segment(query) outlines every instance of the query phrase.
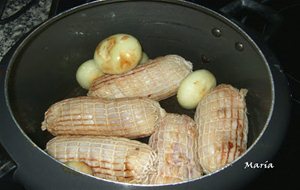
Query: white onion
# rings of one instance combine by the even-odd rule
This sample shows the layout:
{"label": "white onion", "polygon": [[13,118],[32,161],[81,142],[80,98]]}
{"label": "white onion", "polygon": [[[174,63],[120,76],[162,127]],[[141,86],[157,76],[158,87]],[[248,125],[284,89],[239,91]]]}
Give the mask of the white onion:
{"label": "white onion", "polygon": [[103,73],[112,74],[120,74],[128,71],[134,68],[139,62],[142,56],[142,49],[140,44],[138,40],[134,37],[128,34],[115,34],[101,41],[96,48],[94,55],[94,59],[98,66],[99,66]]}
{"label": "white onion", "polygon": [[89,89],[89,88],[91,84],[94,79],[103,75],[103,73],[93,60],[89,60],[81,64],[77,70],[76,75],[77,82],[79,83],[82,88]]}
{"label": "white onion", "polygon": [[148,55],[144,52],[142,54],[142,58],[140,59],[139,64],[144,64],[149,61],[149,59]]}
{"label": "white onion", "polygon": [[192,109],[196,108],[196,107],[204,95],[208,93],[210,90],[216,86],[216,80],[213,74],[207,70],[201,69],[203,70],[198,70],[193,72],[186,77],[181,83],[178,90],[177,95],[177,99],[180,105],[184,108],[188,109]]}
{"label": "white onion", "polygon": [[93,171],[91,167],[89,167],[86,163],[79,161],[69,161],[64,163],[66,164],[66,165],[77,171],[85,173],[91,175],[93,175]]}

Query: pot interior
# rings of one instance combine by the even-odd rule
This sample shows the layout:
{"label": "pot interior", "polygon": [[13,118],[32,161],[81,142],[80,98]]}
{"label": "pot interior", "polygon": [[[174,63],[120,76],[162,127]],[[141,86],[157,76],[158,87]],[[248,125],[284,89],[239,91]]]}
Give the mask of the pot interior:
{"label": "pot interior", "polygon": [[[87,5],[59,16],[45,23],[29,36],[15,54],[10,64],[7,80],[7,97],[14,117],[18,125],[35,144],[44,149],[46,143],[52,136],[47,132],[41,131],[41,122],[43,121],[44,113],[50,105],[66,98],[86,95],[87,91],[82,89],[76,82],[75,74],[79,65],[85,61],[92,58],[95,48],[100,41],[110,35],[118,33],[127,33],[137,37],[146,53],[151,58],[168,54],[177,54],[192,62],[195,70],[200,69],[207,69],[215,75],[218,83],[227,83],[239,88],[245,88],[249,90],[246,99],[248,111],[249,129],[248,143],[249,147],[259,136],[266,124],[272,107],[272,79],[268,66],[260,52],[250,39],[240,30],[225,19],[202,7],[180,2],[144,1],[129,1],[113,2],[98,2]],[[159,103],[169,112],[187,114],[193,118],[195,110],[186,110],[179,107],[175,96]]]}

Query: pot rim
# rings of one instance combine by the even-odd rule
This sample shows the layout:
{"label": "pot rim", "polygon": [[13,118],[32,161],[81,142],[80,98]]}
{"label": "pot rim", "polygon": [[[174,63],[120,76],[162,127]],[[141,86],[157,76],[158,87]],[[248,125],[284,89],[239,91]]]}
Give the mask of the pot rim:
{"label": "pot rim", "polygon": [[[212,173],[204,175],[199,178],[188,181],[171,184],[157,184],[151,185],[135,184],[131,184],[107,180],[84,174],[90,177],[112,183],[121,184],[121,185],[142,187],[145,186],[165,186],[182,184],[200,180],[211,176],[222,171],[238,162],[242,158],[246,156],[260,140],[268,127],[273,114],[275,101],[275,91],[274,84],[273,75],[270,68],[270,64],[263,52],[254,40],[247,34],[243,28],[224,16],[210,9],[203,6],[181,0],[173,1],[175,0],[155,0],[150,2],[166,3],[178,5],[182,6],[202,12],[224,23],[233,29],[241,35],[241,37],[251,44],[264,61],[269,74],[271,80],[272,96],[271,106],[270,107],[268,117],[262,130],[258,136],[242,155],[231,163]],[[9,62],[5,77],[4,91],[5,101],[8,111],[11,116],[14,123],[20,132],[25,138],[27,143],[29,143],[35,147],[40,152],[45,156],[52,159],[55,162],[66,167],[67,166],[55,159],[49,155],[41,148],[34,143],[27,135],[20,126],[15,118],[10,106],[10,101],[8,97],[8,82],[11,71],[14,63],[20,52],[27,43],[33,38],[44,31],[50,25],[72,14],[82,10],[97,6],[102,6],[107,4],[122,3],[128,2],[125,0],[114,0],[108,1],[104,1],[96,1],[81,5],[70,9],[55,16],[44,22],[38,27],[31,32],[21,43],[17,48]],[[137,2],[139,0],[132,0]],[[14,157],[14,159],[19,160]]]}

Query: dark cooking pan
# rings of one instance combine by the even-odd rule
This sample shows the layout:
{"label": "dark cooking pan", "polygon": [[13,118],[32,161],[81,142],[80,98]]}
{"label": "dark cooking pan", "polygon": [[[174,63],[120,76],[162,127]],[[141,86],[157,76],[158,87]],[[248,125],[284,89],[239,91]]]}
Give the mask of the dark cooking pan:
{"label": "dark cooking pan", "polygon": [[[181,1],[112,1],[96,2],[81,6],[59,15],[43,23],[24,40],[14,53],[10,61],[5,78],[5,83],[1,77],[1,86],[4,82],[4,92],[1,90],[1,114],[0,141],[17,165],[13,177],[29,189],[159,189],[232,189],[241,187],[251,180],[260,169],[246,168],[246,163],[261,163],[267,165],[278,148],[283,138],[287,126],[289,111],[288,85],[276,59],[263,45],[256,42],[241,28],[221,15],[206,8],[193,4]],[[249,92],[246,99],[248,108],[249,128],[249,136],[248,149],[244,155],[230,165],[212,174],[193,181],[173,185],[157,186],[148,186],[130,185],[98,179],[73,171],[55,160],[44,152],[45,144],[52,136],[46,132],[41,132],[40,127],[44,112],[54,102],[67,98],[87,94],[78,85],[75,78],[75,71],[81,63],[93,57],[94,50],[98,42],[106,37],[116,33],[127,33],[136,36],[140,41],[145,52],[152,58],[162,55],[171,54],[178,54],[194,63],[194,70],[204,68],[209,70],[216,76],[218,83],[228,83],[238,88],[247,88]],[[160,103],[169,112],[183,113],[193,116],[194,112],[181,109],[173,97]]]}

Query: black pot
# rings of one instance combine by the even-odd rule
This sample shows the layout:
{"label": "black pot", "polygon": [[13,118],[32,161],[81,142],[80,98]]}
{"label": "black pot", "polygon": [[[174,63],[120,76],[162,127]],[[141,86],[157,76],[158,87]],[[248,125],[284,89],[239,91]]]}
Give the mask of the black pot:
{"label": "black pot", "polygon": [[[289,115],[289,95],[287,82],[275,58],[270,51],[257,41],[255,42],[243,29],[221,15],[204,7],[187,2],[162,0],[158,1],[113,1],[95,2],[81,6],[59,15],[45,22],[36,29],[22,42],[13,55],[8,66],[5,81],[1,76],[1,85],[5,84],[0,98],[1,114],[0,141],[17,165],[14,177],[28,189],[122,189],[232,189],[240,188],[252,179],[260,171],[246,165],[260,163],[271,168],[270,161],[278,149],[284,137]],[[249,91],[246,98],[247,103],[249,124],[248,149],[242,156],[231,164],[214,173],[189,182],[170,185],[152,186],[131,185],[98,179],[74,171],[55,160],[43,151],[46,143],[52,136],[46,132],[42,132],[40,128],[44,113],[50,105],[57,101],[67,98],[87,94],[78,85],[75,78],[75,71],[81,63],[93,57],[94,50],[99,41],[114,33],[127,33],[137,37],[141,43],[144,50],[151,58],[168,54],[178,54],[194,63],[194,70],[205,68],[211,71],[216,76],[218,83],[228,83],[238,88],[247,88]],[[193,116],[194,111],[187,111],[180,108],[174,97],[161,102],[162,107],[171,112],[183,113]]]}

